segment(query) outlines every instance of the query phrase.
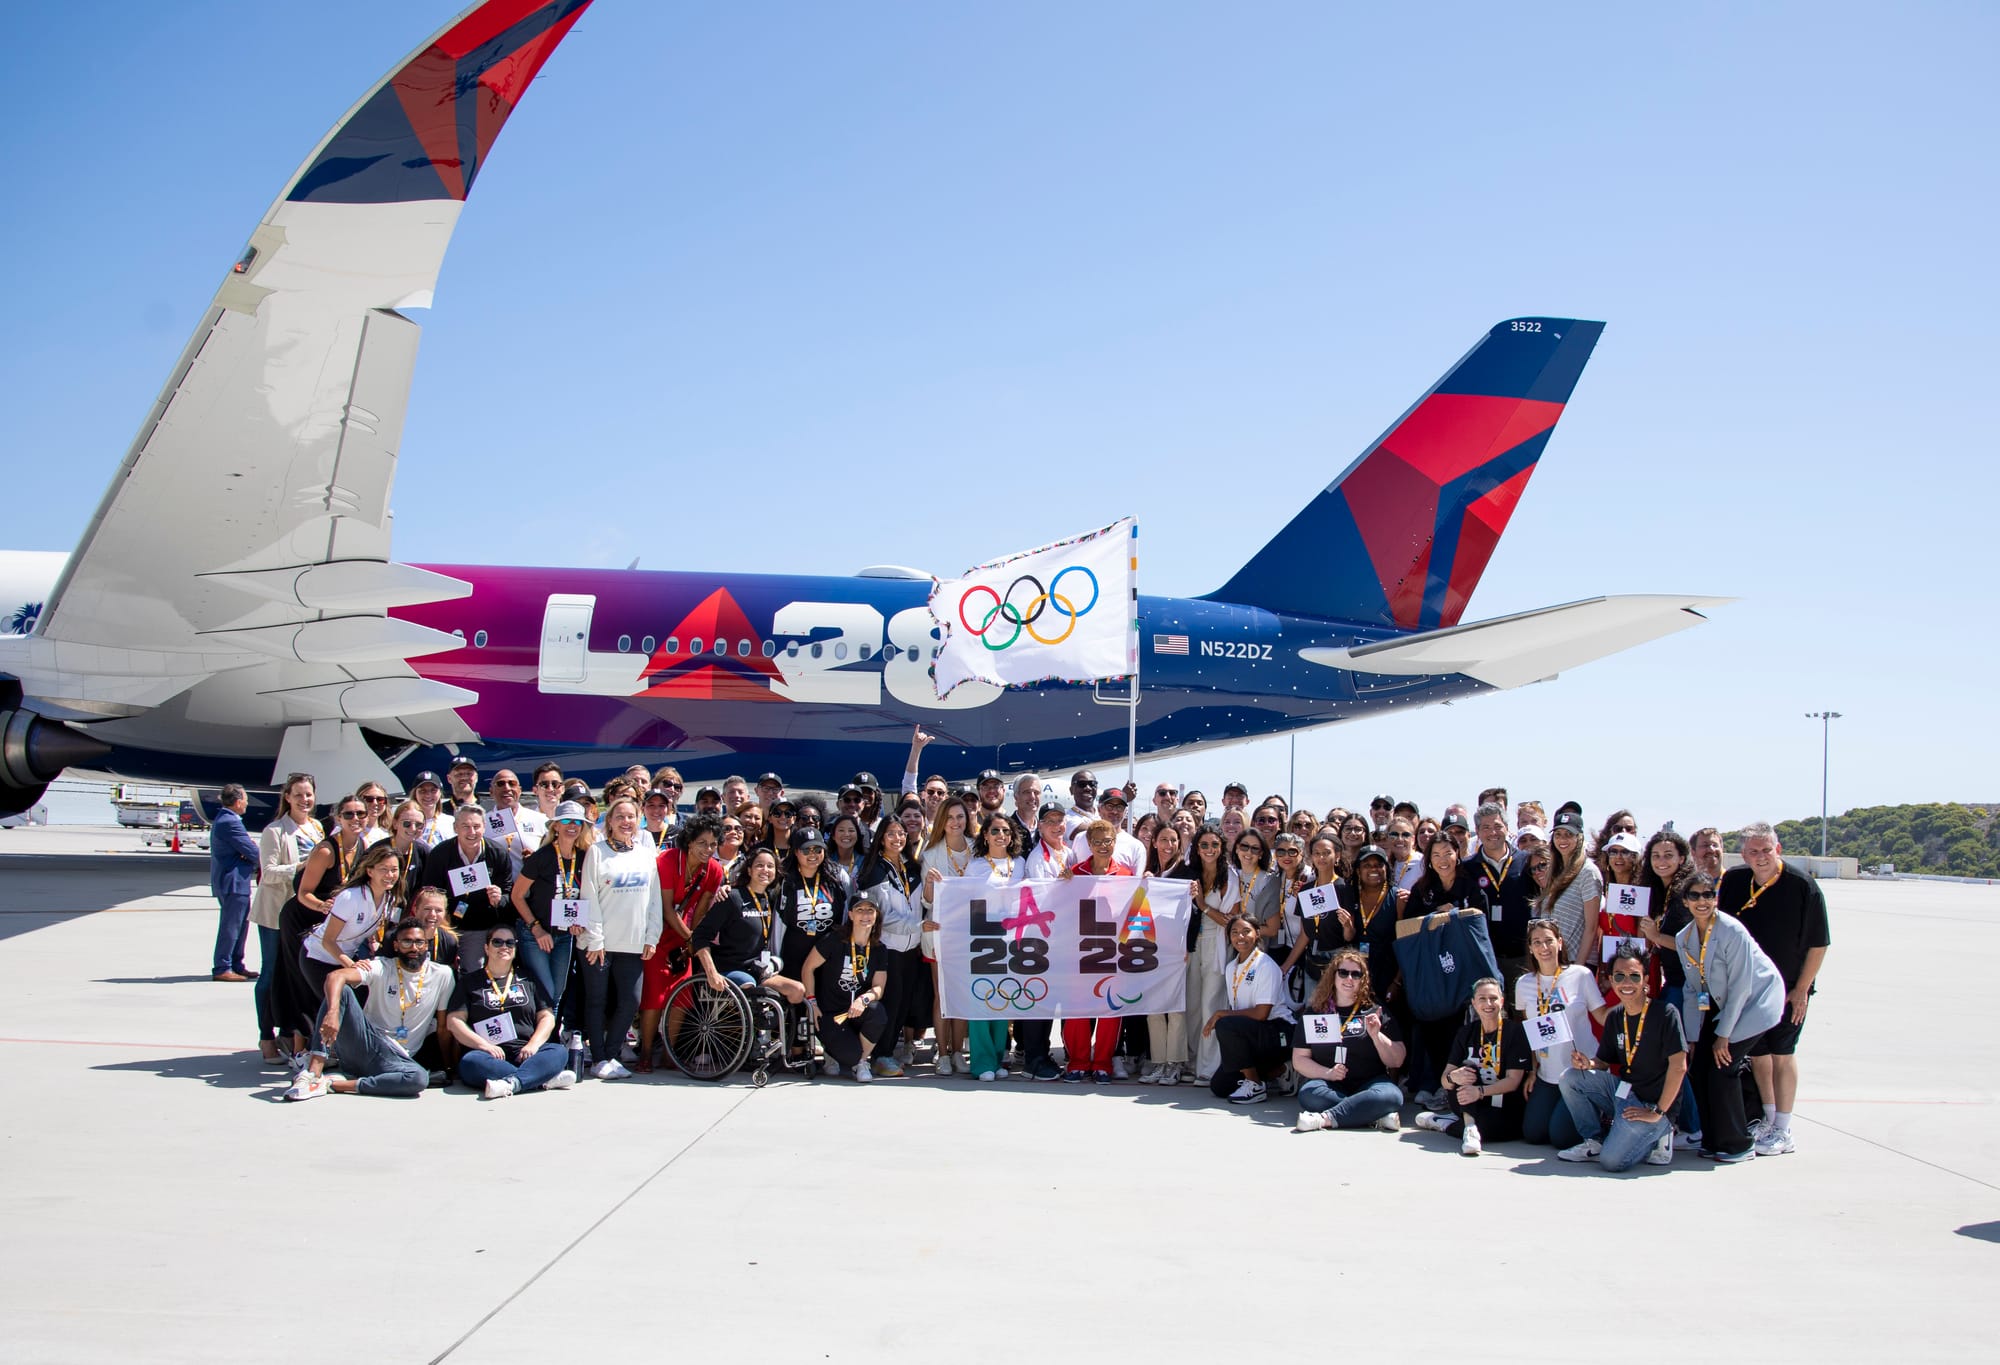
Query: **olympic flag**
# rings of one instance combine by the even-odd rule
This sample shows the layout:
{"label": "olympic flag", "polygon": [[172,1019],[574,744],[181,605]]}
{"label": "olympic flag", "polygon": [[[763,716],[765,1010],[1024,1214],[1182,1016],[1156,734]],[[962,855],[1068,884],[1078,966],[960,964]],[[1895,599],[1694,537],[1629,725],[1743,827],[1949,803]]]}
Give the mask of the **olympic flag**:
{"label": "olympic flag", "polygon": [[1067,880],[1033,880],[999,885],[980,878],[946,879],[937,891],[931,917],[938,923],[937,963],[943,1016],[961,1019],[1015,1019],[1088,1018],[1173,1012],[1185,1008],[1186,933],[1191,912],[1190,882],[1150,878],[1078,876]]}
{"label": "olympic flag", "polygon": [[962,578],[938,581],[928,603],[944,640],[932,667],[936,694],[942,699],[961,683],[975,678],[999,685],[1032,683],[1046,679],[1088,681],[1132,675],[1137,669],[1136,590],[1136,528],[1129,518],[1095,532],[971,569]]}

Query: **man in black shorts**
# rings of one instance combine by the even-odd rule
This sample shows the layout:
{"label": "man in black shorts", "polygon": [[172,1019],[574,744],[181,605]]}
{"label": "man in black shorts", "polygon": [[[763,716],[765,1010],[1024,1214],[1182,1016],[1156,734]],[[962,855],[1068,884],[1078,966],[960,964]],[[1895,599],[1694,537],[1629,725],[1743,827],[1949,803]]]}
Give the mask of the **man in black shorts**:
{"label": "man in black shorts", "polygon": [[1779,1023],[1767,1031],[1752,1052],[1752,1066],[1764,1111],[1764,1122],[1753,1126],[1756,1154],[1760,1157],[1791,1153],[1796,1150],[1790,1124],[1798,1085],[1796,1049],[1818,973],[1830,941],[1824,896],[1814,879],[1783,861],[1780,842],[1769,822],[1757,822],[1742,829],[1740,850],[1746,865],[1727,871],[1720,885],[1718,909],[1739,919],[1778,969],[1786,987],[1786,1005]]}

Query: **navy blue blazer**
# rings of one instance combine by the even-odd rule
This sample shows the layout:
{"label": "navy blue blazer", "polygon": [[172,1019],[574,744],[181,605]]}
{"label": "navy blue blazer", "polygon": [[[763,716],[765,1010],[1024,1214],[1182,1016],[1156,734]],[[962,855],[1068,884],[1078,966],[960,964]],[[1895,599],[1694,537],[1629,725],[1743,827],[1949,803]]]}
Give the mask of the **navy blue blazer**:
{"label": "navy blue blazer", "polygon": [[248,897],[255,888],[260,857],[259,846],[248,834],[241,818],[235,811],[224,808],[214,819],[210,832],[211,876],[211,893],[219,899],[226,897]]}

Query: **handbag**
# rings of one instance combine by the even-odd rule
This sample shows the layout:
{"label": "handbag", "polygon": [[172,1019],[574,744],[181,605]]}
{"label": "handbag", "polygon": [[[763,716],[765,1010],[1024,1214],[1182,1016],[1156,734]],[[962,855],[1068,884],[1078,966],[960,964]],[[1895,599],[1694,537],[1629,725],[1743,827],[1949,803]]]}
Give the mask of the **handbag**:
{"label": "handbag", "polygon": [[1405,998],[1415,1017],[1429,1022],[1461,1014],[1470,1000],[1474,983],[1485,977],[1500,978],[1484,912],[1474,908],[1446,909],[1397,923],[1395,951],[1401,972]]}

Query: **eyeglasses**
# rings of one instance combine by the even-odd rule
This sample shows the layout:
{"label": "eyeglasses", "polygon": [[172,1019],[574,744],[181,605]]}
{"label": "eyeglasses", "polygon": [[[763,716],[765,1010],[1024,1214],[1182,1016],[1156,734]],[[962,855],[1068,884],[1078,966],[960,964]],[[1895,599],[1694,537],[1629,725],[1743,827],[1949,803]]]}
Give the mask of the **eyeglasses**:
{"label": "eyeglasses", "polygon": [[517,941],[513,938],[488,937],[487,945],[505,950],[513,950],[516,946]]}
{"label": "eyeglasses", "polygon": [[682,782],[670,780],[663,780],[655,783],[656,787],[678,791],[684,790],[684,785]]}
{"label": "eyeglasses", "polygon": [[1344,968],[1337,968],[1335,974],[1337,979],[1360,980],[1367,974],[1363,971],[1358,969]]}
{"label": "eyeglasses", "polygon": [[518,789],[521,787],[521,783],[516,779],[495,779],[492,784],[495,788]]}
{"label": "eyeglasses", "polygon": [[1413,840],[1414,834],[1407,832],[1390,832],[1384,837],[1391,841],[1408,841]]}
{"label": "eyeglasses", "polygon": [[1611,975],[1611,979],[1616,983],[1626,983],[1630,984],[1643,983],[1645,977],[1645,973],[1623,973],[1614,971]]}
{"label": "eyeglasses", "polygon": [[723,825],[723,831],[725,835],[732,833],[741,834],[744,832],[744,826],[732,823]]}

